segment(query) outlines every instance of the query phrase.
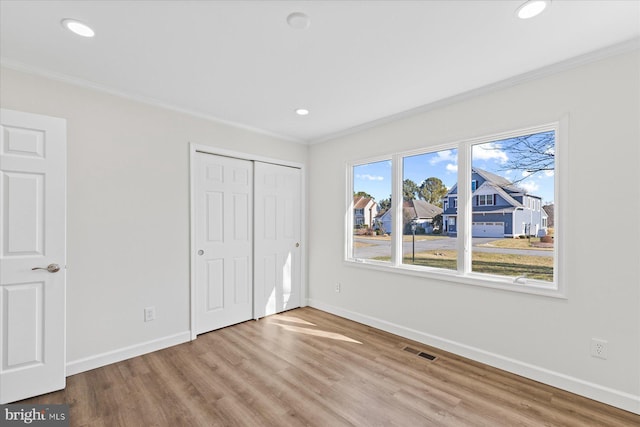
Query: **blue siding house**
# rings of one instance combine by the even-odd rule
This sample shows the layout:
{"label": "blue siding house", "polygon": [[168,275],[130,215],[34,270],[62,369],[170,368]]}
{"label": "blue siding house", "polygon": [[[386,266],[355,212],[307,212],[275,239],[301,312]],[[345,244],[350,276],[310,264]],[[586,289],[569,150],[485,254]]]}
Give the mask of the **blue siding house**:
{"label": "blue siding house", "polygon": [[[547,214],[542,207],[542,201],[540,197],[529,193],[505,178],[477,168],[472,168],[472,237],[517,237],[522,235],[535,236],[543,236],[547,234],[548,220]],[[448,235],[457,235],[457,183],[451,189],[442,200],[443,206],[443,227]]]}

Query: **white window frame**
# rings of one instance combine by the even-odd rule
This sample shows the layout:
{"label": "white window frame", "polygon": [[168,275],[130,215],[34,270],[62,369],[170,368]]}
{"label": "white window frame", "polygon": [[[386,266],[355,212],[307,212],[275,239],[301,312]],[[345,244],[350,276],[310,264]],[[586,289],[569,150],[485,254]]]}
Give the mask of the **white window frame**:
{"label": "white window frame", "polygon": [[[568,117],[566,116],[554,122],[505,132],[498,132],[484,136],[420,149],[346,162],[346,189],[345,242],[344,261],[346,265],[410,275],[456,283],[559,298],[568,298],[567,269],[565,263],[565,229],[567,210],[559,196],[567,197],[568,192],[566,174],[568,167],[568,160],[565,155],[568,150]],[[557,226],[554,235],[554,279],[551,283],[538,280],[471,272],[472,239],[471,234],[472,229],[471,152],[474,145],[507,139],[518,136],[540,133],[548,131],[555,131],[554,198],[555,219]],[[456,219],[458,264],[458,270],[451,270],[403,264],[402,243],[402,195],[403,157],[456,149],[458,157],[457,197],[458,204]],[[391,261],[380,261],[365,259],[352,258],[353,238],[353,167],[390,159],[392,163],[392,206],[393,212],[391,248]]]}
{"label": "white window frame", "polygon": [[[397,177],[393,172],[395,169],[392,156],[386,156],[378,156],[347,163],[346,187],[351,192],[347,192],[345,223],[346,228],[345,233],[346,237],[345,241],[344,254],[346,262],[353,263],[365,263],[370,266],[390,266],[389,262],[376,260],[353,258],[353,241],[354,219],[355,215],[353,191],[354,184],[353,169],[358,166],[385,161],[392,161],[392,207],[397,211],[392,213],[392,235],[395,235],[398,229],[402,228],[396,228],[398,206],[395,199],[397,195],[394,190],[398,184]],[[394,254],[396,244],[394,238],[391,239],[391,251],[392,263],[394,260]],[[402,218],[402,203],[400,203],[400,218]],[[402,191],[398,196],[402,198]],[[400,186],[402,185],[402,181],[400,181]]]}

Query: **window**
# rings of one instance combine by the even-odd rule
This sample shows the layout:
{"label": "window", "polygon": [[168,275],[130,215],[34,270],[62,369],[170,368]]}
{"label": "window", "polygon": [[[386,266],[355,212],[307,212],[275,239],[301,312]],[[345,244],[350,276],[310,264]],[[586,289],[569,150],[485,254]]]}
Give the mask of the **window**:
{"label": "window", "polygon": [[389,260],[391,255],[391,226],[392,222],[391,209],[391,163],[389,159],[356,165],[352,167],[352,188],[351,193],[352,197],[349,201],[353,220],[351,232],[352,237],[348,249],[348,257],[355,260],[365,260],[377,262],[384,262]]}
{"label": "window", "polygon": [[[366,232],[380,235],[370,238],[361,230],[356,229],[347,234],[347,260],[409,274],[432,276],[451,281],[554,296],[563,295],[560,257],[562,238],[554,224],[560,223],[556,218],[559,212],[559,175],[558,150],[566,141],[557,144],[566,124],[564,120],[557,123],[444,145],[432,149],[392,154],[385,160],[349,165],[350,196],[362,192],[377,200],[384,196],[383,203],[378,203],[379,215],[376,227]],[[354,221],[348,227],[357,228]]]}
{"label": "window", "polygon": [[[457,164],[457,150],[445,150],[402,157],[403,185],[402,264],[452,270],[457,270],[457,248],[454,216],[447,223],[447,230],[444,229],[444,220],[449,219],[454,210],[448,211],[448,203],[444,203],[450,195],[457,181],[457,173],[452,165]],[[454,208],[456,203],[454,198]]]}
{"label": "window", "polygon": [[[493,140],[472,145],[472,160],[471,173],[505,194],[505,202],[490,209],[483,209],[482,213],[471,212],[474,220],[504,221],[504,227],[473,227],[472,238],[489,237],[498,239],[490,244],[501,248],[500,257],[488,252],[480,245],[472,244],[472,272],[552,283],[554,279],[554,249],[551,244],[542,242],[541,238],[552,232],[543,221],[543,216],[536,206],[536,201],[540,197],[550,200],[554,200],[555,144],[555,131],[544,131]],[[493,205],[493,195],[479,195],[478,206],[486,206]],[[520,229],[514,229],[512,224],[521,224]]]}
{"label": "window", "polygon": [[478,195],[477,198],[477,205],[480,206],[490,205],[494,205],[494,195],[492,194],[490,195]]}

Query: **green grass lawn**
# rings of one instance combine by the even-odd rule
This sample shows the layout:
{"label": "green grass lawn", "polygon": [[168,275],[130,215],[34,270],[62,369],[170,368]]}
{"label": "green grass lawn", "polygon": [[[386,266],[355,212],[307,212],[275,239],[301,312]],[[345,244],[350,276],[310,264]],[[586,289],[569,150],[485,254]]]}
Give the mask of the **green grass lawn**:
{"label": "green grass lawn", "polygon": [[[508,254],[499,254],[479,252],[472,253],[472,270],[473,272],[515,277],[526,274],[528,278],[549,281],[553,281],[553,257],[531,256]],[[403,263],[429,267],[455,270],[457,267],[457,255],[456,251],[446,250],[435,250],[416,253],[415,258],[415,263],[412,262],[412,255],[403,257]],[[374,259],[385,261],[389,261],[391,257],[378,257]]]}
{"label": "green grass lawn", "polygon": [[552,252],[554,247],[544,248],[537,248],[532,246],[532,244],[540,243],[540,238],[534,237],[529,239],[509,238],[498,239],[491,242],[480,246],[493,247],[515,249],[531,249],[548,251]]}

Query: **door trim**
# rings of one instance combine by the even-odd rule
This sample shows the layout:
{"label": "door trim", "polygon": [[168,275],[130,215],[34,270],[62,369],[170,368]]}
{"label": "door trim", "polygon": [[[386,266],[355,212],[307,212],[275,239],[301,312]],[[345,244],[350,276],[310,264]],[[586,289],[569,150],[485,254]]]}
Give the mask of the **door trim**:
{"label": "door trim", "polygon": [[195,200],[195,185],[196,153],[203,153],[257,162],[268,163],[301,169],[301,239],[302,251],[300,271],[301,277],[300,302],[301,307],[307,306],[307,298],[306,261],[308,252],[306,246],[306,176],[306,172],[304,164],[225,149],[190,142],[188,147],[189,151],[189,209],[190,231],[189,257],[190,271],[190,330],[191,340],[195,340],[197,336],[196,329],[196,304],[195,297],[196,293],[195,262],[195,226],[196,205]]}

